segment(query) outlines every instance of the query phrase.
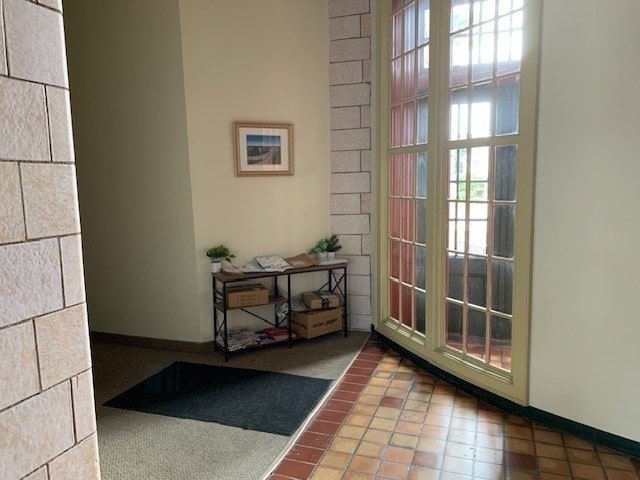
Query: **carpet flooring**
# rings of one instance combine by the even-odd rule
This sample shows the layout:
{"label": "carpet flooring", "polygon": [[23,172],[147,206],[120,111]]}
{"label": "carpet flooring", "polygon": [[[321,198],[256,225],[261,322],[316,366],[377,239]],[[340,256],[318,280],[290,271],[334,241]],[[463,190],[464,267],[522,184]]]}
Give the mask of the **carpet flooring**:
{"label": "carpet flooring", "polygon": [[259,480],[270,471],[291,442],[292,437],[228,426],[216,423],[158,415],[104,406],[104,403],[164,369],[176,361],[286,373],[334,381],[339,378],[353,360],[369,337],[368,332],[351,332],[347,338],[339,334],[330,334],[311,340],[299,341],[291,348],[282,345],[235,354],[226,364],[220,353],[190,354],[96,342],[92,344],[98,435],[102,480],[247,480]]}
{"label": "carpet flooring", "polygon": [[169,366],[105,403],[105,406],[180,418],[210,422],[245,429],[290,436],[296,431],[318,403],[331,384],[330,380],[284,373],[182,362],[174,362]]}

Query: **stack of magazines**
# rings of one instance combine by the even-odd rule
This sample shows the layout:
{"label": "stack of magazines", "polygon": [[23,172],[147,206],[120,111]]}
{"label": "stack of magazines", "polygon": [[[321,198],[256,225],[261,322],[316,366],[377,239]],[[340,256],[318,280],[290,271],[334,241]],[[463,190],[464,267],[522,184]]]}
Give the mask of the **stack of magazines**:
{"label": "stack of magazines", "polygon": [[[227,335],[227,345],[228,351],[234,351],[243,349],[249,346],[260,344],[260,338],[258,334],[246,328],[239,328],[235,329],[229,329]],[[222,348],[224,348],[224,339],[221,331],[216,338],[216,343]]]}

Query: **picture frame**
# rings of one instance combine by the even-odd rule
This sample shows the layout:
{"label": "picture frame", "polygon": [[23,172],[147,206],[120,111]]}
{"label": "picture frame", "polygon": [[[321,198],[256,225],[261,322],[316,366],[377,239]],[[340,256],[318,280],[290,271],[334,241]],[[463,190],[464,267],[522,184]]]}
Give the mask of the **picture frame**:
{"label": "picture frame", "polygon": [[235,121],[234,126],[235,176],[261,176],[294,175],[293,160],[293,123],[266,123]]}

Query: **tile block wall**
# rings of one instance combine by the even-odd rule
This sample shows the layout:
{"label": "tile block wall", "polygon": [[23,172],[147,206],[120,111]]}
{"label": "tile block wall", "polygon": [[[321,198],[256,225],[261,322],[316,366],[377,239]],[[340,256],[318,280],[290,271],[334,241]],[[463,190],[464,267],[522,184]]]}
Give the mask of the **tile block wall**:
{"label": "tile block wall", "polygon": [[332,233],[339,234],[342,247],[340,254],[349,258],[349,310],[350,328],[369,330],[372,319],[371,284],[371,148],[371,8],[369,0],[329,0],[329,65],[331,124],[331,194],[330,205]]}
{"label": "tile block wall", "polygon": [[85,299],[80,230],[61,1],[57,0],[0,0],[0,359],[0,478],[10,480],[99,479],[95,414]]}

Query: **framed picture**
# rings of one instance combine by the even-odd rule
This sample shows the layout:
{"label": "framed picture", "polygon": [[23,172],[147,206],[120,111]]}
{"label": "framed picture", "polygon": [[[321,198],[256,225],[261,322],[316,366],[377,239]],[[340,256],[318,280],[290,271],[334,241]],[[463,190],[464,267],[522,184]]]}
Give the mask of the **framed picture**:
{"label": "framed picture", "polygon": [[293,124],[241,122],[234,122],[235,164],[235,176],[276,175],[293,175]]}

